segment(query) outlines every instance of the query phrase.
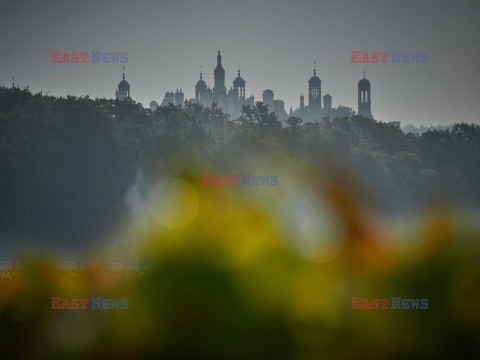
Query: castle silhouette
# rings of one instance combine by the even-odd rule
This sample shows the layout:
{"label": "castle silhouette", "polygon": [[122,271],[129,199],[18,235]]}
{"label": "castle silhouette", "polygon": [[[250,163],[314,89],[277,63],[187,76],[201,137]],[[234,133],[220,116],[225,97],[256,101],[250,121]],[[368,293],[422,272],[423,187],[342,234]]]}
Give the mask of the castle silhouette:
{"label": "castle silhouette", "polygon": [[[254,96],[246,97],[246,82],[241,76],[240,67],[237,75],[228,91],[225,84],[225,71],[222,65],[222,56],[218,50],[217,64],[214,70],[214,88],[208,87],[203,78],[202,70],[200,66],[200,77],[195,86],[195,98],[187,100],[208,107],[215,103],[234,119],[241,115],[242,106],[247,105],[253,108],[255,101]],[[270,89],[263,91],[262,102],[269,107],[270,111],[274,112],[280,120],[284,120],[290,116],[297,116],[308,122],[319,120],[325,117],[333,118],[354,115],[350,108],[340,106],[336,108],[332,107],[332,95],[326,94],[322,97],[322,81],[317,75],[316,62],[314,62],[313,76],[308,81],[308,105],[306,105],[303,93],[300,97],[299,107],[294,111],[291,107],[288,115],[284,108],[284,101],[274,98],[274,92]],[[358,114],[373,119],[371,108],[371,84],[365,77],[364,70],[363,77],[358,83]],[[153,111],[157,106],[165,106],[170,103],[176,105],[184,105],[185,97],[182,89],[166,92],[163,100],[160,105],[155,101],[150,102],[150,107]],[[115,93],[116,98],[122,100],[130,97],[130,85],[125,79],[125,74],[123,71],[122,78]]]}

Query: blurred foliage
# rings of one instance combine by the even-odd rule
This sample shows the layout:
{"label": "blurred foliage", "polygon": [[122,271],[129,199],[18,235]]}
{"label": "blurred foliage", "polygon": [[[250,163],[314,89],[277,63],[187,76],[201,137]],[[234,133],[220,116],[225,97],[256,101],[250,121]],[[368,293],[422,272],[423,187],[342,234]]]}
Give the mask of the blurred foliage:
{"label": "blurred foliage", "polygon": [[[343,230],[334,238],[338,251],[325,260],[319,242],[305,255],[281,233],[272,209],[252,203],[243,196],[196,186],[201,200],[201,207],[197,217],[190,226],[170,230],[154,225],[139,232],[135,241],[140,243],[138,254],[148,266],[144,271],[110,271],[97,267],[76,271],[60,270],[53,265],[41,265],[33,260],[21,270],[0,272],[0,350],[10,359],[94,358],[103,359],[351,359],[426,359],[477,358],[480,354],[480,273],[478,268],[480,251],[478,227],[444,210],[435,210],[415,225],[415,238],[406,243],[383,229],[362,211],[362,206],[354,201],[347,186],[336,183],[326,183],[317,194],[327,199]],[[388,298],[429,298],[428,310],[351,310],[351,297]],[[51,310],[51,296],[67,298],[129,298],[127,310]]]}

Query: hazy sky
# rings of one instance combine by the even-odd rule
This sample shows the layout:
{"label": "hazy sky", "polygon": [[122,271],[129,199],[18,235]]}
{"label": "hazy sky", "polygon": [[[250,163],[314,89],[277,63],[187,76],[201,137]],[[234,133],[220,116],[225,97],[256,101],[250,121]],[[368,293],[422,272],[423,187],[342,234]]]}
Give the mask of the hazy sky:
{"label": "hazy sky", "polygon": [[[51,95],[89,95],[93,97],[113,97],[122,72],[122,64],[51,64],[51,51],[86,52],[97,50],[108,52],[129,52],[125,78],[131,83],[131,97],[147,106],[151,100],[161,101],[166,91],[183,88],[187,98],[194,97],[194,86],[199,77],[199,66],[203,64],[205,81],[212,86],[217,52],[220,43],[228,88],[236,76],[239,61],[246,84],[247,97],[252,93],[258,101],[264,89],[271,88],[277,98],[286,101],[286,109],[298,107],[300,93],[307,94],[307,82],[313,71],[313,60],[317,61],[318,74],[322,81],[322,94],[329,93],[333,98],[333,106],[346,105],[357,111],[357,83],[364,69],[372,85],[372,113],[377,120],[418,124],[444,124],[459,121],[480,123],[477,110],[480,97],[480,38],[480,1],[379,1],[307,0],[285,1],[261,0],[133,1],[10,1],[0,0],[0,45],[0,85],[10,85],[12,74],[21,86],[28,84],[33,91],[48,90]],[[351,64],[351,50],[389,52],[393,51],[428,52],[429,63],[424,64]]]}

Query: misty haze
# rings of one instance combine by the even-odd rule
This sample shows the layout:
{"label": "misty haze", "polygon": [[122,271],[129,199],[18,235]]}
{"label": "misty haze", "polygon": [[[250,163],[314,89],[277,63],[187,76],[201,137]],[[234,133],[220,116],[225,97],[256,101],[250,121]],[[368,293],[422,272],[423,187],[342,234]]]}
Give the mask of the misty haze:
{"label": "misty haze", "polygon": [[48,1],[19,1],[1,4],[0,103],[0,327],[3,358],[188,359],[437,359],[480,357],[479,275],[480,243],[480,120],[477,113],[480,43],[479,4],[465,1],[234,1]]}

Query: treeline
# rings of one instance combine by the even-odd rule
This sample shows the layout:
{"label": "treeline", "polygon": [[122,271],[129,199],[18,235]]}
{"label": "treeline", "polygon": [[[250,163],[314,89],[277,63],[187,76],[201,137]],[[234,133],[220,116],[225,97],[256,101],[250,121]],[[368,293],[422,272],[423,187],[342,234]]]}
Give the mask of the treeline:
{"label": "treeline", "polygon": [[452,130],[455,125],[456,124],[442,125],[431,125],[429,126],[421,125],[417,127],[412,124],[409,124],[405,126],[402,126],[402,130],[406,133],[413,133],[419,135],[420,135],[428,131],[441,131]]}
{"label": "treeline", "polygon": [[213,169],[221,173],[248,172],[244,167],[255,157],[267,157],[280,162],[285,159],[306,163],[313,168],[319,166],[346,174],[354,174],[376,194],[382,207],[387,211],[405,211],[421,201],[423,197],[437,189],[447,196],[454,189],[456,198],[476,207],[480,206],[480,126],[457,123],[452,130],[426,132],[421,135],[407,134],[392,126],[358,116],[322,120],[314,123],[303,123],[300,118],[290,117],[283,123],[260,102],[253,108],[245,107],[240,118],[232,119],[216,106],[205,108],[197,104],[161,107],[153,112],[134,102],[69,96],[61,98],[31,93],[27,90],[0,88],[0,233],[45,240],[71,247],[84,247],[84,243],[99,236],[128,214],[124,199],[140,170],[149,178],[166,174],[179,163],[190,163],[207,172]]}

